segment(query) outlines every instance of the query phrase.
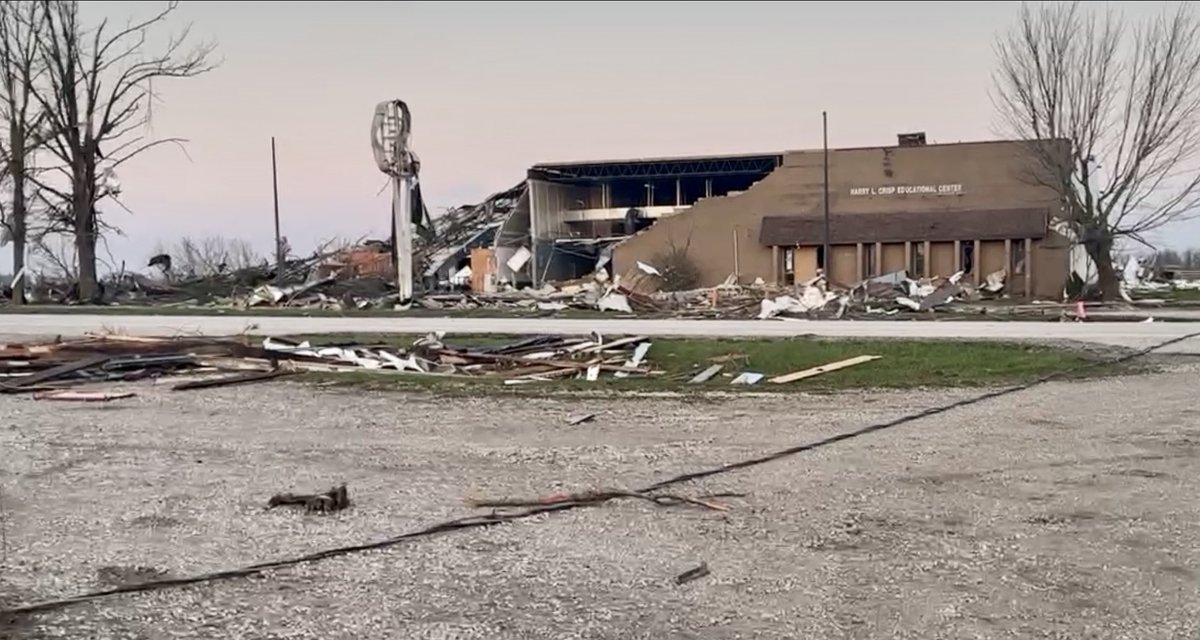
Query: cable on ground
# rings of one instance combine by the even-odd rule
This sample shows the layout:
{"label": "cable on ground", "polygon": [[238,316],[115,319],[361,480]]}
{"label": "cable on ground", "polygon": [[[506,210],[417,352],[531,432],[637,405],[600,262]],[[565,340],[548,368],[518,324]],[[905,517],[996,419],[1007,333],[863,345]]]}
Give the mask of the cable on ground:
{"label": "cable on ground", "polygon": [[[90,592],[67,598],[47,601],[1,610],[0,615],[6,616],[47,612],[113,595],[144,592],[226,579],[251,576],[268,571],[356,553],[390,547],[416,539],[453,531],[488,527],[550,513],[571,510],[597,502],[562,502],[505,513],[494,513],[451,520],[375,542],[328,549],[304,555],[187,577],[162,579]],[[744,460],[709,469],[677,475],[632,492],[644,495],[671,486],[755,466],[905,424],[960,408],[1027,390],[1042,384],[1097,368],[1123,364],[1163,348],[1199,337],[1198,331],[1164,341],[1119,357],[1090,363],[1048,374],[1026,383],[997,390],[903,416],[887,422],[879,423],[819,440],[776,451],[759,457]]]}

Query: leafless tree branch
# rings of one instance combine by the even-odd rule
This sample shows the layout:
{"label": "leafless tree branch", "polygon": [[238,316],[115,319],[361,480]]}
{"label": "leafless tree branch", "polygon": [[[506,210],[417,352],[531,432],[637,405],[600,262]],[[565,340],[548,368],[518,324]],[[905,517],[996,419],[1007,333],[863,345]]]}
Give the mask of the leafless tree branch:
{"label": "leafless tree branch", "polygon": [[164,254],[171,256],[171,273],[185,277],[209,277],[264,264],[266,260],[245,240],[216,235],[195,239],[186,236],[168,248],[160,244],[155,250],[155,255]]}
{"label": "leafless tree branch", "polygon": [[74,237],[78,256],[81,298],[88,302],[97,296],[96,245],[103,232],[120,232],[117,227],[102,220],[96,203],[108,197],[122,207],[112,171],[136,156],[164,144],[183,145],[179,138],[147,139],[149,107],[155,98],[151,86],[155,79],[196,77],[215,68],[211,58],[216,46],[208,42],[189,47],[190,28],[184,28],[155,53],[150,50],[149,37],[172,17],[179,3],[171,2],[148,18],[130,21],[115,29],[107,19],[88,29],[79,23],[79,2],[68,0],[40,0],[36,3],[47,26],[47,35],[38,42],[38,52],[46,68],[46,77],[35,97],[47,115],[48,148],[66,175],[69,187],[48,190],[65,201],[70,215],[57,223],[69,222],[67,231]]}
{"label": "leafless tree branch", "polygon": [[1118,279],[1111,255],[1119,238],[1139,238],[1149,231],[1195,216],[1200,205],[1200,20],[1187,2],[1129,30],[1124,19],[1109,10],[1094,11],[1078,2],[1023,7],[1016,25],[998,40],[994,100],[1007,132],[1025,141],[1036,166],[1032,181],[1054,189],[1062,198],[1063,218],[1096,263],[1105,297],[1118,295]]}

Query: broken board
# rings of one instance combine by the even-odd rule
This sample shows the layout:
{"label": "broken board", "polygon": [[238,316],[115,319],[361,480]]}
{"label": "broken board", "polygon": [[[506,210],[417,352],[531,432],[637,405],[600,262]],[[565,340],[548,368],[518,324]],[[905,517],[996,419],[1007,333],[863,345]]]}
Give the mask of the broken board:
{"label": "broken board", "polygon": [[783,384],[797,381],[826,373],[880,359],[883,356],[871,355],[864,355],[811,368],[771,378],[769,382],[777,384]]}

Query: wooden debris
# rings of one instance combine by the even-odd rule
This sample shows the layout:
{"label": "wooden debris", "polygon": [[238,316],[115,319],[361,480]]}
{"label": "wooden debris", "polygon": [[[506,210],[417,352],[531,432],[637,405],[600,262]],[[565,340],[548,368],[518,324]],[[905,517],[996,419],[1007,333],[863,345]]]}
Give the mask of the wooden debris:
{"label": "wooden debris", "polygon": [[699,566],[684,572],[676,576],[674,580],[676,585],[681,585],[701,578],[710,575],[710,571],[706,563],[702,562]]}
{"label": "wooden debris", "polygon": [[271,338],[254,345],[249,338],[135,338],[105,335],[41,345],[4,345],[0,353],[0,393],[26,393],[59,390],[63,387],[96,382],[116,382],[204,372],[237,372],[245,374],[176,384],[175,391],[268,380],[294,372],[367,372],[378,374],[501,378],[509,385],[569,378],[597,381],[606,376],[643,376],[656,374],[646,357],[651,345],[646,337],[636,336],[607,340],[596,334],[585,337],[531,336],[506,345],[462,347],[444,343],[444,334],[431,334],[404,348],[373,344],[315,345]]}
{"label": "wooden debris", "polygon": [[183,382],[171,388],[175,391],[201,389],[272,380],[295,372],[283,370],[276,370],[268,372],[258,372],[192,381]]}
{"label": "wooden debris", "polygon": [[771,378],[769,382],[777,384],[783,384],[813,377],[826,373],[880,359],[883,356],[869,355],[864,355],[851,358]]}
{"label": "wooden debris", "polygon": [[86,402],[106,402],[134,397],[134,392],[86,391],[77,391],[65,390],[37,393],[33,396],[35,400]]}
{"label": "wooden debris", "polygon": [[342,484],[320,494],[299,494],[283,493],[272,496],[269,501],[267,508],[270,509],[278,506],[291,505],[303,506],[308,513],[329,513],[342,510],[350,506],[350,502],[346,485]]}

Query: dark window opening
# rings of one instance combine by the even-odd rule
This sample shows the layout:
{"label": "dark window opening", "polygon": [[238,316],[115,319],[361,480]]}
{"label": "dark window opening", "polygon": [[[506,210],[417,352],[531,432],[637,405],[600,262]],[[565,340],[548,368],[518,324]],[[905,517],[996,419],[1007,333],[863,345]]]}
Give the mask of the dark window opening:
{"label": "dark window opening", "polygon": [[609,207],[618,208],[643,207],[647,206],[647,195],[646,182],[641,180],[621,180],[610,182],[610,192]]}
{"label": "dark window opening", "polygon": [[1027,257],[1025,243],[1023,240],[1012,241],[1010,272],[1015,275],[1021,274],[1025,273]]}
{"label": "dark window opening", "polygon": [[911,264],[912,274],[918,276],[924,276],[926,260],[924,242],[913,242],[911,245]]}
{"label": "dark window opening", "polygon": [[875,245],[863,245],[863,261],[862,268],[864,278],[873,277],[879,275],[876,271],[876,258]]}
{"label": "dark window opening", "polygon": [[[609,181],[609,207],[616,208],[659,206],[691,206],[704,197],[710,185],[712,197],[719,197],[749,189],[752,185],[762,179],[763,175],[735,175],[731,176],[696,177],[692,176],[677,178],[624,178]],[[588,194],[588,198],[580,197],[581,202],[589,204],[596,202],[600,196]],[[592,189],[599,194],[600,187]],[[585,208],[581,205],[575,208]]]}
{"label": "dark window opening", "polygon": [[974,245],[973,243],[963,242],[961,245],[961,270],[965,273],[973,273]]}
{"label": "dark window opening", "polygon": [[819,244],[816,248],[816,265],[828,275],[828,266],[826,262],[824,246]]}

